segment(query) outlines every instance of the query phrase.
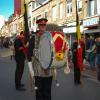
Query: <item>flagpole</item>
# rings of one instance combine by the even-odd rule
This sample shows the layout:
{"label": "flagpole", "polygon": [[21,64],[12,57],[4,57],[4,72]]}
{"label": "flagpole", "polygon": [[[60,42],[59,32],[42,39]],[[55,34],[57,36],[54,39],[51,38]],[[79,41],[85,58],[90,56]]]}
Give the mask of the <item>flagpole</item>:
{"label": "flagpole", "polygon": [[[78,10],[77,10],[77,0],[75,0],[75,3],[76,3],[76,32],[77,32],[77,42],[78,42],[78,48],[77,49],[78,49],[78,55],[79,55],[79,53],[83,53],[79,51],[82,50],[82,48],[80,44],[80,39],[82,38],[80,37],[80,22],[79,22]],[[84,83],[82,82],[82,68],[83,66],[78,65],[80,67],[80,81],[81,83]],[[81,54],[81,56],[78,56],[78,57],[82,57],[82,54]],[[81,59],[81,58],[77,58],[77,59]],[[81,48],[81,49],[80,49]],[[82,65],[82,64],[81,64]]]}
{"label": "flagpole", "polygon": [[30,38],[29,31],[28,22],[27,9],[25,0],[24,1],[24,10],[25,8],[24,13],[24,32],[26,39],[26,44],[28,42]]}

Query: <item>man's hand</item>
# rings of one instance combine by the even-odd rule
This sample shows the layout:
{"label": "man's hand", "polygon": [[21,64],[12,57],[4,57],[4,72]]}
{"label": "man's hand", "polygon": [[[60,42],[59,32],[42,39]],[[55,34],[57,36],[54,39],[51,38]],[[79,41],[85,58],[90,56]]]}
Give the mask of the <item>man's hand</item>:
{"label": "man's hand", "polygon": [[29,45],[29,42],[27,42],[25,46],[26,47],[30,46]]}

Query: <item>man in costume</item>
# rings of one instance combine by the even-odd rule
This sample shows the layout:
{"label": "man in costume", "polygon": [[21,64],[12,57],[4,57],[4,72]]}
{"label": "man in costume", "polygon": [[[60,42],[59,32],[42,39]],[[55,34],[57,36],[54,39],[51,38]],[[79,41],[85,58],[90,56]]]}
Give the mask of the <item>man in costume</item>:
{"label": "man in costume", "polygon": [[[40,63],[38,59],[38,54],[39,56],[38,52],[39,42],[41,35],[45,33],[46,29],[47,22],[48,20],[44,18],[42,18],[36,21],[36,22],[38,26],[38,30],[36,31],[35,36],[32,37],[29,43],[29,51],[28,58],[29,62],[28,63],[30,72],[32,77],[34,77],[35,81],[35,86],[37,87],[36,90],[36,100],[51,100],[51,92],[52,80],[54,72],[54,70],[52,69],[44,69],[42,68]],[[35,51],[33,50],[34,48],[35,50]],[[33,72],[32,70],[33,68]]]}

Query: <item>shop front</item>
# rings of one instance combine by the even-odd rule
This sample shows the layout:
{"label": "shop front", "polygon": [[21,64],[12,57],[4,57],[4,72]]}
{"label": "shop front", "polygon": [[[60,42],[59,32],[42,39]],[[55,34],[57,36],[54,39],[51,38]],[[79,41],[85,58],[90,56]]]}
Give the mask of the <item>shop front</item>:
{"label": "shop front", "polygon": [[89,18],[83,20],[83,23],[84,31],[83,31],[86,36],[87,37],[91,35],[93,35],[95,39],[99,34],[100,36],[100,16],[98,16]]}
{"label": "shop front", "polygon": [[[66,26],[68,27],[64,28],[63,27],[63,31],[66,35],[67,39],[69,43],[70,48],[73,42],[76,38],[76,22],[75,22],[73,23],[72,23]],[[83,26],[81,24],[80,29],[82,35],[83,33]],[[69,27],[69,25],[70,25],[70,26]]]}
{"label": "shop front", "polygon": [[88,49],[88,45],[90,38],[90,36],[92,36],[95,42],[96,37],[100,36],[100,16],[97,16],[89,18],[83,20],[83,22],[84,32],[83,30],[85,37],[86,42],[85,40],[86,45],[86,49]]}

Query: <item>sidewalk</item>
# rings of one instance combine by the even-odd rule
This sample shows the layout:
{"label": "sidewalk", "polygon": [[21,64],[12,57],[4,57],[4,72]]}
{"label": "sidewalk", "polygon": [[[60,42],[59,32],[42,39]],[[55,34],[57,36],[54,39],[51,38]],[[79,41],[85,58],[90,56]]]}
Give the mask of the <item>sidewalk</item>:
{"label": "sidewalk", "polygon": [[13,51],[9,48],[0,48],[0,57],[8,57],[12,55],[13,53]]}
{"label": "sidewalk", "polygon": [[89,63],[87,61],[84,65],[83,72],[83,77],[87,77],[92,79],[93,80],[98,82],[97,77],[97,67],[96,70],[91,70],[90,67]]}
{"label": "sidewalk", "polygon": [[[87,61],[83,66],[83,73],[82,71],[83,77],[93,78],[91,79],[97,80],[97,69],[95,70],[91,70],[90,67],[89,63]],[[72,61],[70,66],[73,66]]]}

